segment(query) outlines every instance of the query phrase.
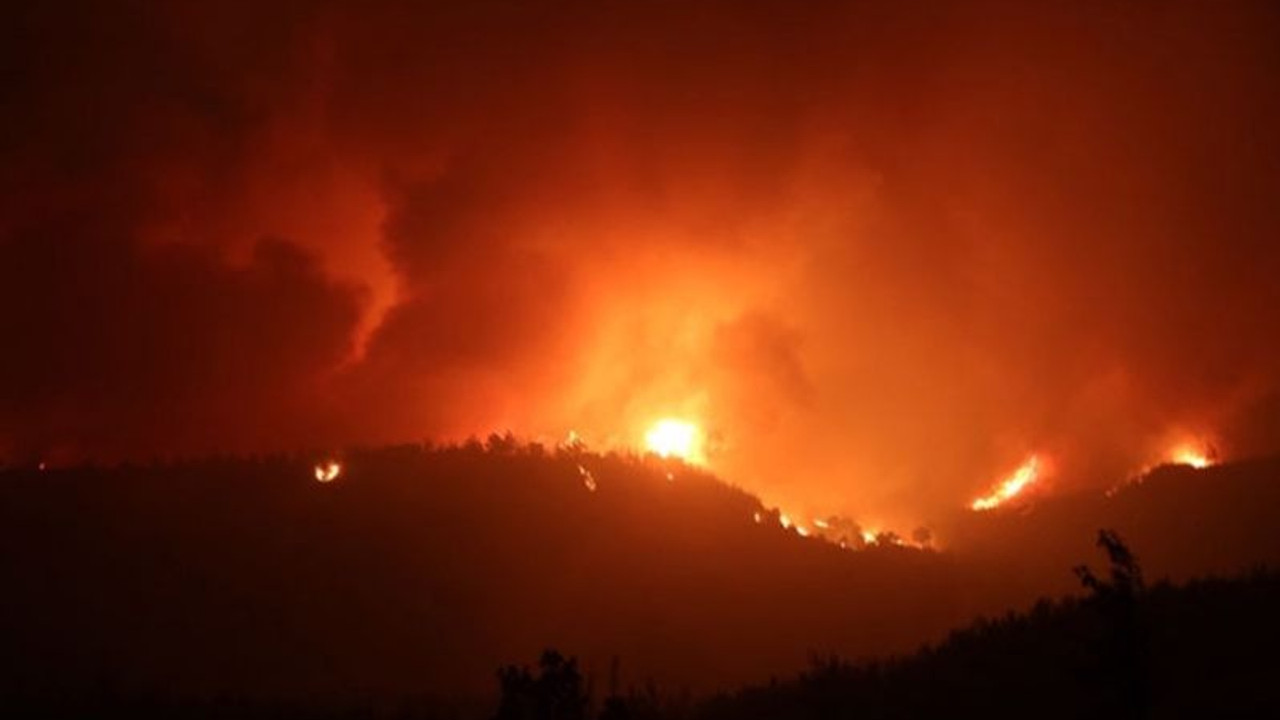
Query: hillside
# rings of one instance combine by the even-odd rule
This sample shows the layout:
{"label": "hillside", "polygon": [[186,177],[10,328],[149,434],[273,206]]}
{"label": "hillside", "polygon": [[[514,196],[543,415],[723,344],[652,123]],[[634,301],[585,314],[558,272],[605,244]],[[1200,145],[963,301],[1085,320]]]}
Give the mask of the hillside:
{"label": "hillside", "polygon": [[940,552],[890,546],[848,550],[783,529],[755,497],[679,462],[522,445],[498,438],[459,447],[410,446],[345,452],[333,482],[316,482],[317,455],[0,472],[0,667],[2,691],[42,694],[96,687],[125,693],[345,702],[392,702],[411,697],[490,698],[494,668],[556,646],[578,655],[587,674],[602,684],[617,657],[621,683],[706,693],[792,675],[813,655],[863,659],[908,652],[973,619],[1078,589],[1067,569],[1093,553],[1089,543],[1098,527],[1114,527],[1136,548],[1151,578],[1185,578],[1280,561],[1275,460],[1195,471],[1167,467],[1112,496],[1065,495],[1019,511],[963,515],[941,530]]}
{"label": "hillside", "polygon": [[931,717],[1036,718],[1137,717],[1166,718],[1275,717],[1280,707],[1274,679],[1280,671],[1280,619],[1274,611],[1280,600],[1280,574],[1260,570],[1239,578],[1197,580],[1180,587],[1163,583],[1129,599],[1103,593],[1083,599],[1038,602],[1032,610],[979,621],[951,634],[945,642],[900,659],[870,664],[849,664],[835,660],[819,662],[793,681],[741,690],[679,715],[691,715],[703,720],[803,719],[838,717],[880,718]]}
{"label": "hillside", "polygon": [[629,679],[702,691],[796,670],[812,650],[862,655],[905,649],[960,622],[954,569],[944,556],[898,547],[853,553],[756,520],[757,499],[683,465],[500,444],[439,449],[411,447],[347,453],[341,476],[328,484],[314,481],[313,458],[227,460],[135,467],[11,471],[0,476],[0,629],[5,683],[54,687],[104,682],[123,690],[237,694],[255,697],[398,697],[419,694],[488,694],[493,668],[551,645],[572,647],[599,673],[618,655]]}
{"label": "hillside", "polygon": [[[967,568],[966,600],[978,611],[989,613],[1011,606],[1024,606],[1045,595],[1055,596],[1075,590],[1074,579],[1061,571],[1093,553],[1091,542],[1098,528],[1116,528],[1140,555],[1149,577],[1184,581],[1210,574],[1228,575],[1244,571],[1257,564],[1280,565],[1280,458],[1270,456],[1198,469],[1175,465],[1160,466],[1115,487],[1111,493],[1062,491],[1029,505],[986,513],[960,513],[944,522],[939,532],[956,561]],[[1060,487],[1097,486],[1083,478],[1062,478]]]}

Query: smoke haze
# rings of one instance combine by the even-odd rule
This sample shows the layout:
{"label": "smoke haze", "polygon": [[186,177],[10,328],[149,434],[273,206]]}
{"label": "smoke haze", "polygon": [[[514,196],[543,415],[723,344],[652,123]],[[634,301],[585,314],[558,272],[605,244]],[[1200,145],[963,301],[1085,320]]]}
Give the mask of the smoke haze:
{"label": "smoke haze", "polygon": [[885,522],[918,522],[967,503],[1035,451],[1051,459],[1056,482],[1106,485],[1156,460],[1169,442],[1190,435],[1234,457],[1280,451],[1280,211],[1280,12],[1271,3],[792,3],[760,2],[356,3],[31,3],[11,13],[0,58],[0,457],[80,459],[259,451],[513,431],[556,441],[573,429],[594,446],[634,446],[657,417],[688,417],[707,431],[710,468],[776,504]]}

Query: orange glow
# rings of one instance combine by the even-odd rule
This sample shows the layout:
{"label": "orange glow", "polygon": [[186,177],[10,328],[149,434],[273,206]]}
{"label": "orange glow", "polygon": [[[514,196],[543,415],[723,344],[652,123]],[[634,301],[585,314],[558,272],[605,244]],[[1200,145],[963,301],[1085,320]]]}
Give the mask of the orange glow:
{"label": "orange glow", "polygon": [[645,442],[647,450],[664,458],[677,458],[692,463],[700,463],[704,461],[702,445],[702,434],[696,425],[687,421],[669,418],[665,418],[655,423],[645,434]]}
{"label": "orange glow", "polygon": [[1218,464],[1220,459],[1213,444],[1204,440],[1190,439],[1183,435],[1182,439],[1170,445],[1168,450],[1162,454],[1160,460],[1145,465],[1138,473],[1106,491],[1106,497],[1112,497],[1125,487],[1144,483],[1152,472],[1163,466],[1176,466],[1187,467],[1199,470]]}
{"label": "orange glow", "polygon": [[970,506],[973,511],[986,511],[999,507],[1009,500],[1019,495],[1029,486],[1036,482],[1039,478],[1041,470],[1039,458],[1033,455],[1008,478],[1004,481],[990,494],[984,497],[974,500]]}
{"label": "orange glow", "polygon": [[582,438],[577,431],[570,429],[567,434],[564,440],[557,445],[558,449],[571,452],[581,452],[587,449],[586,443]]}
{"label": "orange glow", "polygon": [[1189,466],[1196,469],[1203,469],[1215,464],[1211,451],[1195,445],[1189,443],[1176,446],[1169,455],[1170,464]]}
{"label": "orange glow", "polygon": [[314,469],[314,476],[317,481],[323,483],[328,483],[333,481],[339,477],[342,471],[342,467],[337,461],[329,461],[325,463],[317,464]]}
{"label": "orange glow", "polygon": [[580,464],[579,463],[578,468],[579,475],[583,482],[585,488],[590,492],[597,492],[598,486],[593,475],[587,468]]}
{"label": "orange glow", "polygon": [[[833,515],[826,519],[817,516],[807,523],[792,518],[796,517],[775,509],[777,521],[780,527],[801,537],[823,542],[851,551],[872,548],[898,547],[925,550],[933,547],[932,540],[909,540],[895,532],[873,527],[864,530],[851,520]],[[763,522],[765,515],[757,511],[753,515],[753,520],[757,523]]]}

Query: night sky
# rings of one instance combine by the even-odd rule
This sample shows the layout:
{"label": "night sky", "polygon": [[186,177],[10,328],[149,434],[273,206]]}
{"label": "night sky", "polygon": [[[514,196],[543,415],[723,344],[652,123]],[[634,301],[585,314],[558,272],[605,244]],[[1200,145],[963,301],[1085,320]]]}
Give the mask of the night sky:
{"label": "night sky", "polygon": [[708,468],[781,506],[903,524],[967,504],[1034,453],[1051,469],[1050,487],[1106,486],[1158,460],[1180,441],[1210,446],[1225,459],[1280,451],[1280,6],[1267,2],[702,2],[267,2],[171,3],[21,2],[7,10],[0,48],[0,456],[10,463],[108,461],[337,447],[506,432],[555,443],[572,430],[594,448],[636,448],[655,419],[681,417],[701,429]]}

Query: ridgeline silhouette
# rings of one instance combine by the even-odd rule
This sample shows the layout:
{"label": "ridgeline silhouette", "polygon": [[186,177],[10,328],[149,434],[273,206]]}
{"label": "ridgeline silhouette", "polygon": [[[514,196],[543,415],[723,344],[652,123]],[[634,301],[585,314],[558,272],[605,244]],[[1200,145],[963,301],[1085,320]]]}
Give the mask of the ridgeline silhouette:
{"label": "ridgeline silhouette", "polygon": [[[519,443],[507,435],[455,446],[414,445],[341,453],[342,472],[331,482],[315,481],[320,454],[58,469],[14,468],[0,474],[0,696],[15,707],[34,708],[126,708],[137,718],[201,710],[211,717],[365,708],[426,707],[468,718],[490,713],[493,668],[551,647],[571,649],[580,660],[551,662],[554,672],[578,673],[593,704],[582,711],[617,718],[697,713],[707,717],[815,716],[811,702],[931,711],[952,697],[959,707],[1028,707],[1045,692],[1084,693],[1101,713],[1165,707],[1172,688],[1228,667],[1246,691],[1272,662],[1261,655],[1274,627],[1257,615],[1275,599],[1275,577],[1264,573],[1237,582],[1203,581],[1178,592],[1162,581],[1145,591],[1138,566],[1115,534],[1101,538],[1112,561],[1108,576],[1078,571],[1090,599],[1038,604],[1029,615],[982,622],[908,661],[865,663],[936,641],[975,616],[1020,606],[1032,585],[1018,570],[1066,577],[1090,531],[1065,539],[1079,525],[1102,517],[1142,548],[1148,572],[1157,578],[1223,572],[1277,560],[1276,462],[1257,462],[1191,473],[1172,468],[1113,498],[1066,496],[1025,513],[965,514],[944,529],[941,553],[885,544],[851,552],[755,518],[769,513],[756,498],[680,462]],[[850,659],[816,666],[794,683],[744,690],[705,704],[687,699],[795,674],[809,657]],[[527,712],[541,677],[515,670],[506,677],[514,698],[507,713]],[[1201,554],[1176,552],[1190,542],[1212,546]],[[1238,641],[1245,666],[1223,656]],[[609,693],[593,690],[609,667]],[[1070,548],[1081,548],[1070,562],[1057,561]]]}
{"label": "ridgeline silhouette", "polygon": [[[599,705],[597,720],[754,720],[762,718],[922,718],[945,717],[1020,718],[1141,718],[1274,717],[1280,710],[1280,693],[1271,681],[1280,670],[1280,619],[1273,610],[1280,597],[1280,574],[1259,569],[1233,580],[1200,580],[1179,588],[1163,581],[1148,591],[1136,559],[1114,531],[1102,530],[1097,541],[1109,559],[1109,576],[1101,579],[1086,565],[1075,568],[1087,596],[1039,601],[1030,612],[978,620],[934,647],[926,646],[909,656],[879,662],[849,663],[836,658],[814,657],[810,669],[793,680],[743,689],[697,702],[661,698],[651,691],[612,692]],[[522,684],[508,683],[511,667],[501,674],[498,720],[577,720],[597,705],[576,675],[565,681],[565,669],[576,667],[555,651],[545,653],[538,681],[524,669]]]}
{"label": "ridgeline silhouette", "polygon": [[895,546],[850,552],[753,518],[767,512],[754,497],[679,462],[542,447],[496,436],[489,442],[446,447],[408,446],[343,453],[341,475],[327,484],[314,479],[314,465],[327,456],[220,459],[139,466],[8,471],[0,475],[0,633],[3,686],[38,689],[104,683],[123,692],[228,693],[251,697],[392,697],[452,693],[486,697],[492,667],[554,644],[575,647],[589,668],[601,668],[614,656],[626,657],[628,670],[670,686],[709,690],[795,670],[812,649],[867,654],[904,649],[963,620],[944,599],[955,596],[952,565],[939,554]]}
{"label": "ridgeline silhouette", "polygon": [[1102,579],[1083,565],[1076,570],[1088,596],[1038,601],[1029,612],[978,620],[936,646],[926,646],[909,657],[855,665],[836,659],[815,659],[810,670],[789,682],[745,689],[704,702],[690,717],[708,720],[796,719],[841,717],[884,718],[976,717],[989,718],[1139,718],[1275,717],[1280,710],[1280,694],[1272,681],[1280,671],[1280,618],[1273,609],[1280,600],[1280,574],[1260,568],[1234,579],[1203,579],[1178,587],[1164,581],[1146,589],[1137,562],[1116,533],[1103,530],[1098,543],[1110,558],[1109,578]]}

